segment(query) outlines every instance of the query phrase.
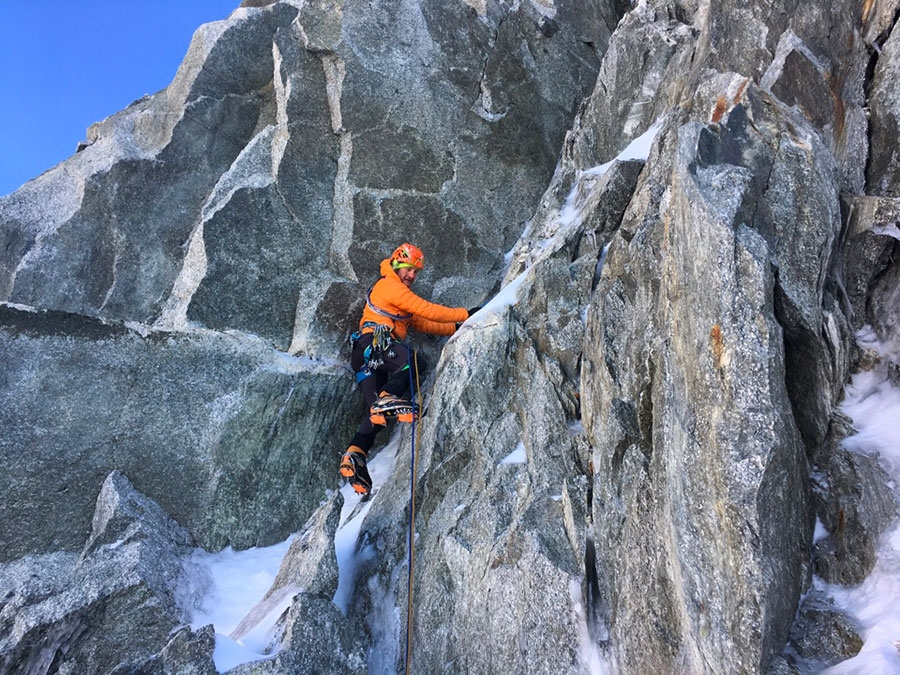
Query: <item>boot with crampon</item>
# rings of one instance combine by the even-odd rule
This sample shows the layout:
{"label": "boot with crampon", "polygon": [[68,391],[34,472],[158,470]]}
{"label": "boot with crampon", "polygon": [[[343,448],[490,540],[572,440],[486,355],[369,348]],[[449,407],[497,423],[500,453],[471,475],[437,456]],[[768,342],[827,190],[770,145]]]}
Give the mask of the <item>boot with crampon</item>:
{"label": "boot with crampon", "polygon": [[355,492],[363,496],[368,496],[372,487],[372,481],[367,469],[366,452],[361,448],[352,444],[342,456],[339,472],[342,476],[348,479]]}
{"label": "boot with crampon", "polygon": [[412,423],[416,418],[416,409],[414,404],[409,400],[398,397],[387,392],[382,392],[370,408],[370,421],[376,425],[385,425],[388,418],[395,417],[401,422]]}

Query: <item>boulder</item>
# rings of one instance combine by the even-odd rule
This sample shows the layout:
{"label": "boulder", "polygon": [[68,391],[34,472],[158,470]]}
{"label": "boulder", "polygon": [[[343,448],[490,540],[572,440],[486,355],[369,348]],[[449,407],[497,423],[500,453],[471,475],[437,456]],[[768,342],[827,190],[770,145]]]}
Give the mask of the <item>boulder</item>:
{"label": "boulder", "polygon": [[848,450],[841,443],[854,433],[850,420],[842,415],[835,415],[828,441],[812,458],[814,469],[812,476],[813,493],[818,516],[828,535],[816,542],[813,549],[814,570],[817,576],[828,583],[852,586],[861,583],[873,568],[876,561],[876,548],[880,538],[897,517],[897,502],[890,487],[891,479],[876,455]]}
{"label": "boulder", "polygon": [[855,656],[863,646],[863,640],[860,634],[860,627],[851,619],[835,608],[821,592],[814,591],[805,599],[791,634],[790,644],[808,668],[820,671]]}
{"label": "boulder", "polygon": [[0,614],[4,628],[0,642],[0,669],[6,673],[84,672],[106,673],[126,659],[151,656],[165,645],[172,630],[182,622],[176,587],[182,571],[181,558],[193,549],[190,535],[169,518],[157,504],[135,490],[124,474],[112,472],[104,482],[99,495],[91,533],[80,556],[64,553],[27,556],[0,566],[0,581],[6,592]]}
{"label": "boulder", "polygon": [[210,624],[195,631],[186,626],[177,629],[160,653],[139,661],[120,665],[110,671],[110,675],[130,675],[137,673],[144,675],[216,675],[218,671],[212,657],[215,645],[215,637],[213,628]]}

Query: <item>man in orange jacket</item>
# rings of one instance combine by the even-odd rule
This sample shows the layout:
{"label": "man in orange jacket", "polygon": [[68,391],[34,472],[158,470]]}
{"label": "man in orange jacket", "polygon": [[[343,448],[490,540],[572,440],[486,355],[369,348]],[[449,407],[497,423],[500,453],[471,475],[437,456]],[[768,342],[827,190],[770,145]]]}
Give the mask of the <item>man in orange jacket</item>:
{"label": "man in orange jacket", "polygon": [[412,244],[405,243],[394,251],[391,257],[382,261],[380,267],[381,277],[369,291],[351,356],[351,363],[368,408],[350,445],[341,460],[340,473],[349,480],[355,491],[364,496],[369,494],[372,484],[366,465],[367,453],[374,444],[376,435],[386,426],[387,417],[395,417],[402,422],[412,422],[416,414],[413,404],[403,397],[408,388],[414,391],[416,382],[425,368],[422,357],[402,343],[410,327],[420,332],[437,335],[449,335],[477,309],[452,308],[426,301],[409,289],[424,266],[424,257],[421,250]]}

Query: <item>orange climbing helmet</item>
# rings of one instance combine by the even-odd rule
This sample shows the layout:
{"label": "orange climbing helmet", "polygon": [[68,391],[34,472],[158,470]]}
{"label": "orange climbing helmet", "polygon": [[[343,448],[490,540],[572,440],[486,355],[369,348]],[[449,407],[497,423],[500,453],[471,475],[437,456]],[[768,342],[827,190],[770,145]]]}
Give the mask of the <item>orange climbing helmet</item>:
{"label": "orange climbing helmet", "polygon": [[421,270],[424,268],[424,256],[421,250],[417,247],[408,243],[404,243],[395,250],[391,256],[391,265],[394,270],[406,267],[412,267]]}

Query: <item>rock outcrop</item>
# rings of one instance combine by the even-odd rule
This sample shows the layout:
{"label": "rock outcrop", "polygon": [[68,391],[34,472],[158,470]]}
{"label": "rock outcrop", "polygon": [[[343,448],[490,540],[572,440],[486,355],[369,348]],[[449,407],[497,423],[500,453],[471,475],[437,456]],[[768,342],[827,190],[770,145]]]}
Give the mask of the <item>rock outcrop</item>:
{"label": "rock outcrop", "polygon": [[[235,672],[398,672],[405,666],[406,610],[411,609],[411,671],[464,673],[703,672],[772,673],[839,662],[860,649],[858,630],[811,583],[858,584],[874,566],[875,543],[897,515],[897,499],[875,457],[841,447],[851,430],[838,406],[852,371],[879,367],[900,383],[900,187],[897,154],[898,0],[851,3],[524,0],[277,0],[243,3],[228,19],[201,27],[170,87],[93,126],[80,152],[0,201],[0,581],[13,592],[1,602],[3,672],[42,672],[84,667],[94,672],[211,672],[212,630],[186,628],[171,591],[172,570],[192,541],[209,550],[276,543],[300,531],[269,595],[234,634],[248,631],[273,607],[291,599],[272,637],[270,658]],[[344,349],[381,259],[404,239],[423,246],[428,263],[415,291],[452,306],[487,305],[448,340],[415,343],[436,365],[427,382],[427,415],[402,434],[394,472],[378,489],[361,527],[353,602],[345,614],[332,602],[339,578],[333,544],[340,509],[335,468],[361,408]],[[853,335],[866,327],[883,348],[876,354],[860,348]],[[129,572],[118,579],[99,579],[113,560]],[[411,517],[417,534],[413,559],[405,528]],[[413,496],[408,483],[413,447],[417,472]]]}
{"label": "rock outcrop", "polygon": [[[166,644],[171,630],[180,623],[182,611],[177,602],[177,586],[182,573],[181,559],[194,546],[189,534],[150,500],[136,491],[124,474],[112,472],[102,484],[93,519],[93,528],[80,554],[64,552],[25,556],[14,562],[0,566],[0,583],[5,592],[0,609],[0,670],[5,673],[110,672],[122,662],[137,657],[148,657]],[[211,654],[205,658],[211,666]]]}

